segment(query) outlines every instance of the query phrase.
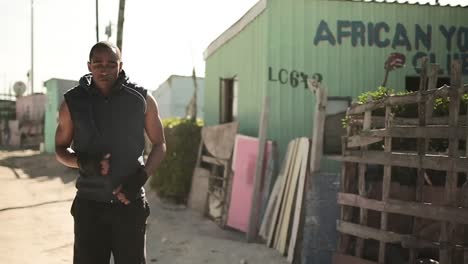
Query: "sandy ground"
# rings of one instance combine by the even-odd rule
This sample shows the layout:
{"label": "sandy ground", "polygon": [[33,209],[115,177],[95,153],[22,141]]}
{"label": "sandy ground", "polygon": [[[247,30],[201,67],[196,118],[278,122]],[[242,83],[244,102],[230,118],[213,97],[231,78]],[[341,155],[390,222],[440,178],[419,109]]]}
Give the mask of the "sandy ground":
{"label": "sandy ground", "polygon": [[[0,263],[18,264],[43,263],[51,264],[72,263],[73,235],[73,220],[69,211],[75,191],[74,183],[75,171],[64,167],[57,163],[53,155],[40,154],[35,151],[27,150],[25,151],[0,151],[0,185],[3,189],[0,193]],[[246,244],[243,234],[233,231],[222,230],[214,223],[183,207],[170,205],[161,202],[152,191],[148,191],[148,198],[151,205],[151,214],[148,220],[147,243],[147,263],[182,264],[215,263],[279,263],[288,263],[279,253],[260,244]]]}

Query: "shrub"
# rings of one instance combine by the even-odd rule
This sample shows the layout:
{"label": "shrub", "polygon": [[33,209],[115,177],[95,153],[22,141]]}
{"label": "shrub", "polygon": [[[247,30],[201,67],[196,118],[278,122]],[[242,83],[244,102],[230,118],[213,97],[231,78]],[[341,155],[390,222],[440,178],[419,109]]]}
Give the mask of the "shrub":
{"label": "shrub", "polygon": [[[357,104],[363,104],[367,102],[369,95],[373,101],[377,101],[383,99],[388,96],[393,95],[403,95],[411,93],[409,92],[397,92],[393,89],[380,86],[376,90],[372,91],[368,91],[363,93],[357,97]],[[407,105],[393,106],[391,111],[400,117],[415,118],[418,116],[418,111],[417,104],[411,104]],[[434,116],[441,116],[448,115],[448,111],[450,99],[448,98],[435,98],[433,107],[434,111]],[[468,94],[464,94],[461,98],[460,107],[460,114],[467,114],[468,98]],[[375,116],[385,116],[385,108],[374,110],[372,114]],[[347,127],[350,121],[346,118],[342,120],[343,127]]]}
{"label": "shrub", "polygon": [[167,147],[167,151],[165,159],[161,162],[160,166],[150,181],[151,188],[156,191],[160,197],[170,199],[178,203],[182,203],[186,202],[190,189],[193,170],[196,162],[201,135],[201,129],[204,123],[200,120],[194,121],[184,118],[169,118],[163,120],[164,129]]}
{"label": "shrub", "polygon": [[[392,89],[380,86],[375,91],[368,91],[363,93],[357,97],[358,104],[363,104],[367,102],[369,95],[373,101],[377,101],[383,99],[388,96],[395,95],[404,95],[411,92],[396,92]],[[409,104],[407,105],[393,106],[392,111],[397,117],[414,118],[418,118],[418,108],[417,104]],[[433,106],[434,111],[433,116],[447,116],[449,113],[449,106],[450,98],[435,98]],[[394,138],[392,143],[394,148],[412,149],[415,150],[417,146],[417,143],[415,139],[400,138]],[[445,152],[448,147],[448,139],[432,139],[429,144],[429,151]],[[467,114],[468,98],[468,94],[463,94],[460,100],[460,114]],[[385,116],[385,109],[383,108],[373,110],[372,115],[375,116]],[[383,149],[382,143],[378,142],[369,146],[370,149],[377,150]],[[347,116],[342,120],[342,124],[345,128],[351,123],[351,118]]]}

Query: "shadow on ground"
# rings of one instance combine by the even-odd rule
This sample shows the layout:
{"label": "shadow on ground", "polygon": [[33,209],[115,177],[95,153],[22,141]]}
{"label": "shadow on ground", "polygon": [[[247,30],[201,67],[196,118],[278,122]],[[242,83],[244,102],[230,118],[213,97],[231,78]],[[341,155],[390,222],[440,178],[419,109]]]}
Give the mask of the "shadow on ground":
{"label": "shadow on ground", "polygon": [[17,178],[21,179],[24,178],[36,178],[41,177],[56,178],[60,178],[64,183],[68,183],[72,181],[76,178],[76,172],[74,169],[68,168],[61,164],[57,161],[54,154],[50,154],[40,153],[39,151],[31,150],[13,150],[11,151],[0,151],[0,165],[12,169]]}

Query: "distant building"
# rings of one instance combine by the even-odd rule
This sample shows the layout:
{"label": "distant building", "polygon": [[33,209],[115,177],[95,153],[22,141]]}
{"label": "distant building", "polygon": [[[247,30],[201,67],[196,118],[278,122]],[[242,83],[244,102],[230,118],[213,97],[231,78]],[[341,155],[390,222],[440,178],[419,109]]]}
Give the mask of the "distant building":
{"label": "distant building", "polygon": [[[40,143],[44,141],[44,126],[45,106],[47,98],[45,94],[40,93],[36,93],[31,95],[23,96],[18,97],[16,101],[16,113],[17,127],[11,123],[10,128],[12,131],[12,136],[11,138],[14,142],[18,142],[17,137],[19,133],[19,143],[21,146],[34,147],[38,147]],[[16,145],[11,142],[9,143],[12,145]]]}
{"label": "distant building", "polygon": [[[158,104],[160,116],[163,118],[176,117],[184,117],[186,107],[193,96],[194,92],[194,83],[191,76],[186,76],[172,75],[164,82],[152,93]],[[197,78],[197,85],[198,89],[197,96],[197,118],[204,119],[204,89],[205,83],[204,78]]]}
{"label": "distant building", "polygon": [[0,99],[0,121],[1,119],[0,127],[0,131],[1,136],[0,138],[2,147],[3,146],[10,145],[11,143],[11,137],[10,122],[14,121],[16,118],[16,102],[13,97],[10,99]]}
{"label": "distant building", "polygon": [[58,111],[61,104],[64,99],[63,94],[68,90],[72,88],[78,84],[78,81],[59,79],[54,78],[44,82],[47,89],[47,101],[45,111],[45,136],[44,140],[45,144],[45,151],[50,153],[55,151],[55,133],[57,125],[58,115]]}
{"label": "distant building", "polygon": [[43,120],[44,118],[45,107],[46,99],[46,95],[41,93],[35,93],[35,94],[18,97],[16,101],[16,119],[21,122],[30,121]]}

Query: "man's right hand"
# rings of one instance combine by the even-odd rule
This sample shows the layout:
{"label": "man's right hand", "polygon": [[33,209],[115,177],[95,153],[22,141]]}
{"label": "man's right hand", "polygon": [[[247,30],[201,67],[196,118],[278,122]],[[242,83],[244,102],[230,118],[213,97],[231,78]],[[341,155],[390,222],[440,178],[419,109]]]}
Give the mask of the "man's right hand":
{"label": "man's right hand", "polygon": [[100,162],[101,168],[101,175],[106,176],[108,175],[110,168],[110,160],[111,154],[109,153],[107,153]]}
{"label": "man's right hand", "polygon": [[110,166],[109,162],[111,156],[109,153],[103,156],[99,156],[87,154],[79,153],[77,155],[77,161],[80,172],[85,176],[90,176],[99,175],[106,176],[109,174]]}

